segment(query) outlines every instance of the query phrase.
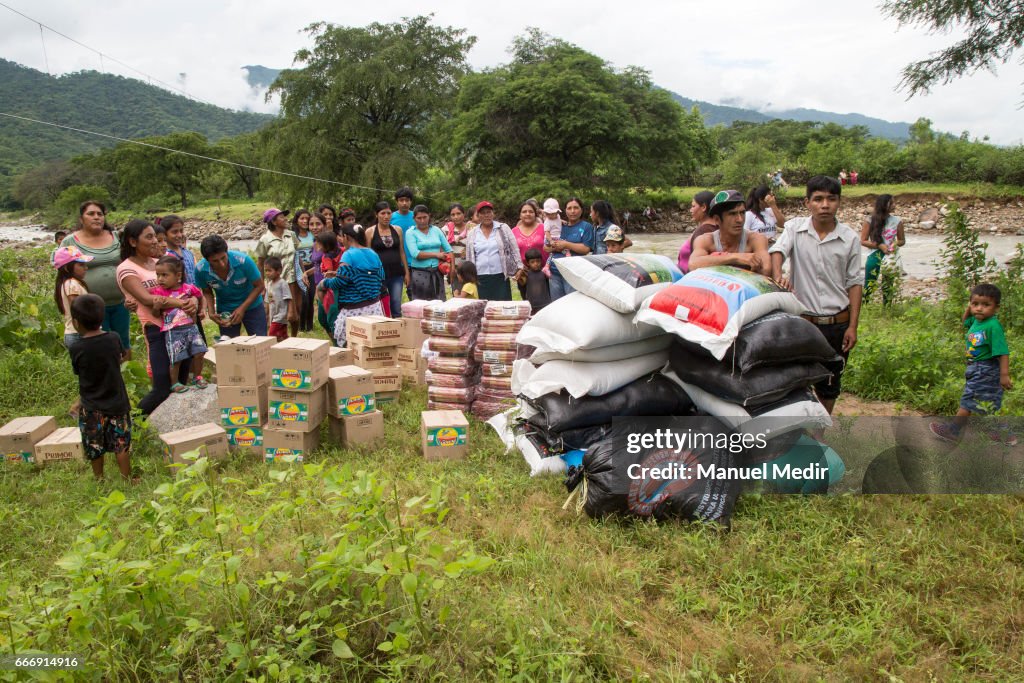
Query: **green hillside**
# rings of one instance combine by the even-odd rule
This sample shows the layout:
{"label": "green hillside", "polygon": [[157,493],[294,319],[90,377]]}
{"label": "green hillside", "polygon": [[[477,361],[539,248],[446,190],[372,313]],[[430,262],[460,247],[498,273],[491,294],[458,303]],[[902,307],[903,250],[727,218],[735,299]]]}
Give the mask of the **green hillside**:
{"label": "green hillside", "polygon": [[[0,58],[0,111],[95,131],[124,138],[134,138],[183,131],[196,131],[213,140],[259,129],[273,118],[269,115],[234,111],[198,102],[137,80],[93,71],[86,71],[55,77]],[[0,196],[10,185],[12,176],[44,161],[67,158],[114,145],[114,141],[55,128],[0,117]]]}

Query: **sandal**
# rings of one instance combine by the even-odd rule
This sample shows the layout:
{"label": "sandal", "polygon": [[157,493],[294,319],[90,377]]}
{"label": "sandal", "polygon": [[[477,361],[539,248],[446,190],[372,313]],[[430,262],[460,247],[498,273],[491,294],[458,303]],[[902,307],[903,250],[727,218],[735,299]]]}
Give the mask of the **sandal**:
{"label": "sandal", "polygon": [[198,389],[204,389],[208,387],[209,383],[200,375],[196,375],[189,384]]}
{"label": "sandal", "polygon": [[184,393],[188,391],[188,387],[184,385],[179,382],[172,385],[171,392],[179,394]]}

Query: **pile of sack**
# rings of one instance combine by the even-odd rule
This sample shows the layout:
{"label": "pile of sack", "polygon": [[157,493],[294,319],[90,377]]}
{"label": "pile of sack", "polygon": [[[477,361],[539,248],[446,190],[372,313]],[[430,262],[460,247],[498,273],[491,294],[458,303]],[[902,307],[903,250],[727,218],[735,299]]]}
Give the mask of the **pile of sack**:
{"label": "pile of sack", "polygon": [[[761,433],[770,428],[771,438],[759,447],[736,452],[719,448],[692,449],[681,456],[684,461],[742,468],[773,462],[812,463],[829,469],[824,490],[843,473],[840,458],[802,432],[831,424],[827,413],[809,387],[830,375],[821,364],[837,357],[815,326],[798,316],[804,309],[795,296],[768,278],[732,267],[705,268],[683,276],[667,258],[649,254],[610,255],[563,258],[558,269],[577,291],[552,303],[523,326],[516,341],[537,348],[528,358],[515,361],[511,387],[519,399],[518,412],[498,417],[515,419],[508,426],[493,421],[509,445],[516,444],[533,473],[568,473],[567,485],[581,508],[593,516],[618,513],[644,517],[677,517],[727,523],[741,485],[735,481],[637,481],[626,474],[632,464],[644,467],[666,457],[665,452],[646,448],[629,455],[621,448],[623,435],[612,428],[612,417],[705,417],[697,422],[712,434]],[[820,491],[812,485],[777,482],[773,490]]]}
{"label": "pile of sack", "polygon": [[481,364],[481,378],[473,406],[473,413],[478,419],[486,420],[514,405],[515,395],[511,389],[513,364],[516,360],[526,357],[533,349],[518,343],[516,337],[531,314],[531,304],[524,301],[491,301],[486,304],[481,329],[474,351],[474,359]]}
{"label": "pile of sack", "polygon": [[471,411],[477,388],[480,382],[480,368],[472,353],[480,331],[481,319],[486,302],[477,300],[455,298],[444,302],[432,302],[424,305],[421,326],[423,332],[430,335],[425,343],[428,351],[426,382],[428,386],[428,410],[459,410],[465,412]]}

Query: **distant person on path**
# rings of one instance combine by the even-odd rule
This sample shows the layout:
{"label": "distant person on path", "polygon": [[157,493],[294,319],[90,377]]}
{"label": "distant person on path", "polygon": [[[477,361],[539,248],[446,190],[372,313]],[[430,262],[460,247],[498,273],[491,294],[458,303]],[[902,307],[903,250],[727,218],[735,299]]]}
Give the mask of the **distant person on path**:
{"label": "distant person on path", "polygon": [[196,267],[196,285],[203,291],[209,318],[218,325],[222,336],[239,337],[243,324],[248,335],[257,336],[266,336],[268,327],[263,298],[265,285],[256,263],[247,255],[237,251],[229,250],[226,241],[217,234],[202,239],[200,250],[203,259]]}
{"label": "distant person on path", "polygon": [[[791,287],[800,301],[811,313],[803,317],[814,323],[842,360],[823,364],[832,374],[831,378],[815,384],[815,392],[830,414],[841,391],[841,377],[849,354],[856,344],[864,275],[861,259],[861,246],[857,235],[848,225],[838,222],[836,215],[840,206],[841,185],[834,177],[814,176],[807,183],[805,204],[811,213],[811,217],[791,219],[782,235],[770,249],[772,278],[786,287]],[[783,262],[790,259],[790,274],[788,278],[783,275]]]}
{"label": "distant person on path", "polygon": [[[538,203],[531,199],[521,204],[519,212],[519,221],[512,231],[517,243],[521,262],[526,263],[526,253],[532,249],[542,250],[546,237],[545,222],[544,215]],[[517,285],[521,298],[525,298],[525,290],[517,279]],[[548,199],[545,204],[548,208],[552,208],[549,202],[555,202],[554,207],[557,215],[557,201]]]}
{"label": "distant person on path", "polygon": [[124,226],[121,236],[121,249],[122,261],[117,270],[117,281],[127,300],[135,304],[135,311],[147,342],[149,362],[152,372],[152,386],[150,391],[139,403],[139,410],[148,415],[167,399],[174,383],[187,384],[189,380],[189,366],[183,363],[179,370],[179,374],[173,383],[170,373],[172,363],[167,344],[167,333],[164,329],[163,311],[178,308],[194,320],[200,310],[198,297],[189,297],[185,301],[153,293],[159,286],[156,268],[158,259],[167,254],[159,245],[153,225],[146,220],[133,219]]}
{"label": "distant person on path", "polygon": [[470,232],[467,241],[467,260],[473,262],[477,270],[479,295],[481,299],[500,301],[512,301],[509,279],[517,279],[523,266],[515,238],[508,225],[494,219],[494,207],[489,201],[481,201],[476,205],[475,213],[480,222],[477,228]]}
{"label": "distant person on path", "polygon": [[761,185],[751,190],[747,198],[744,228],[749,231],[763,235],[771,242],[776,238],[777,230],[784,227],[786,219],[777,205],[776,199],[767,186]]}
{"label": "distant person on path", "polygon": [[846,185],[848,181],[848,175],[845,169],[842,169],[840,172],[838,177],[841,185]]}
{"label": "distant person on path", "polygon": [[[961,318],[965,332],[967,366],[965,377],[965,387],[961,397],[958,412],[952,422],[932,422],[929,427],[935,435],[950,441],[959,441],[963,435],[963,429],[972,414],[986,415],[997,412],[1001,409],[1004,390],[1010,390],[1012,386],[1009,370],[1009,350],[1003,329],[997,317],[1001,299],[1001,290],[992,284],[979,284],[972,289],[969,303]],[[1017,437],[1011,433],[1005,439],[997,432],[990,432],[990,438],[1010,446],[1017,445]]]}
{"label": "distant person on path", "polygon": [[415,227],[406,232],[407,251],[412,256],[409,262],[410,274],[410,283],[409,288],[410,300],[446,300],[445,279],[439,266],[448,260],[452,250],[443,231],[439,227],[432,225],[430,212],[425,205],[417,205],[413,210]]}
{"label": "distant person on path", "polygon": [[[319,286],[320,290],[332,293],[337,303],[337,317],[332,336],[340,347],[345,347],[347,340],[346,322],[348,317],[370,315],[383,315],[382,296],[386,276],[385,265],[375,250],[365,247],[362,242],[364,236],[352,225],[343,225],[341,229],[344,248],[336,273],[324,279]],[[401,308],[401,298],[394,308]]]}
{"label": "distant person on path", "polygon": [[101,330],[106,313],[106,301],[94,294],[84,294],[72,302],[70,311],[74,327],[80,339],[70,351],[72,368],[78,379],[81,409],[78,420],[85,455],[97,480],[104,477],[104,455],[113,452],[120,474],[131,483],[138,483],[131,476],[130,454],[132,437],[131,405],[120,369],[121,358],[124,354],[119,335]]}
{"label": "distant person on path", "polygon": [[855,170],[851,170],[850,175],[850,185],[858,185],[858,172]]}
{"label": "distant person on path", "polygon": [[725,265],[741,268],[766,275],[770,275],[770,262],[767,239],[762,235],[747,231],[744,227],[745,208],[743,196],[736,190],[722,190],[715,195],[710,204],[709,214],[720,225],[716,231],[702,235],[694,241],[693,251],[688,263],[690,271],[706,267]]}
{"label": "distant person on path", "polygon": [[77,228],[60,243],[62,247],[75,247],[93,259],[88,263],[85,280],[90,292],[103,298],[106,306],[102,330],[115,332],[120,337],[126,360],[131,358],[130,325],[130,315],[124,304],[124,295],[117,283],[116,270],[121,261],[121,247],[117,233],[106,222],[106,208],[101,202],[89,200],[79,206],[79,220]]}
{"label": "distant person on path", "polygon": [[410,277],[402,228],[391,225],[392,213],[390,204],[384,200],[375,205],[376,224],[367,229],[364,234],[364,245],[370,248],[377,254],[383,265],[384,271],[384,285],[387,291],[390,318],[402,318],[401,307],[404,288],[410,284]]}
{"label": "distant person on path", "polygon": [[718,224],[709,214],[710,205],[715,195],[713,191],[705,190],[696,193],[691,201],[690,210],[691,219],[698,225],[689,239],[684,242],[680,249],[677,260],[677,264],[683,274],[689,271],[689,261],[692,253],[694,241],[704,234],[713,232],[719,228]]}
{"label": "distant person on path", "polygon": [[874,292],[881,275],[881,288],[884,305],[889,305],[893,297],[895,283],[891,282],[891,277],[881,274],[883,263],[891,264],[891,268],[897,269],[901,268],[898,252],[899,247],[904,246],[906,241],[902,219],[892,215],[895,207],[893,194],[881,194],[876,199],[873,212],[870,218],[862,223],[860,238],[862,246],[872,249],[866,260],[863,300],[867,302]]}
{"label": "distant person on path", "polygon": [[575,290],[558,272],[557,261],[562,258],[573,255],[588,255],[594,250],[595,230],[592,224],[582,219],[583,205],[579,198],[573,197],[566,202],[565,209],[567,221],[561,228],[561,237],[545,244],[544,249],[550,255],[548,264],[551,276],[549,281],[551,300],[556,300]]}
{"label": "distant person on path", "polygon": [[289,303],[288,318],[289,323],[297,323],[299,319],[298,303],[302,297],[297,282],[295,261],[298,238],[288,227],[287,212],[272,208],[264,212],[263,220],[268,229],[258,240],[254,250],[261,275],[263,275],[266,258],[272,256],[279,258],[283,266],[282,276],[292,291],[292,298]]}
{"label": "distant person on path", "polygon": [[788,183],[784,180],[781,169],[777,169],[774,174],[769,174],[771,177],[771,183],[773,191],[777,191],[781,188],[787,188],[789,187]]}
{"label": "distant person on path", "polygon": [[312,267],[312,253],[314,246],[315,235],[309,228],[312,213],[306,209],[298,209],[292,219],[292,229],[297,238],[296,255],[296,282],[298,286],[300,297],[298,304],[298,319],[291,324],[291,336],[298,336],[300,331],[312,331],[315,305],[314,298],[314,288],[306,285],[305,272]]}
{"label": "distant person on path", "polygon": [[[203,294],[195,285],[184,283],[184,269],[181,260],[173,255],[166,254],[158,259],[155,268],[158,285],[149,291],[153,295],[171,300],[187,301],[193,299],[200,305],[196,315],[190,316],[179,308],[167,308],[162,311],[163,324],[161,329],[165,334],[165,340],[170,363],[169,379],[172,393],[184,393],[190,386],[201,390],[208,385],[202,375],[204,355],[208,350],[204,337],[200,332],[198,323],[202,309]],[[177,381],[180,375],[191,376],[190,381],[182,382]]]}
{"label": "distant person on path", "polygon": [[[603,200],[598,200],[591,204],[590,217],[593,222],[595,237],[593,253],[597,255],[608,252],[605,238],[610,229],[615,228],[622,232],[620,226],[616,225],[614,210],[610,202]],[[623,249],[633,246],[631,240],[624,237]]]}
{"label": "distant person on path", "polygon": [[453,259],[452,267],[449,271],[449,278],[453,296],[459,291],[460,287],[458,272],[458,267],[465,258],[466,250],[465,244],[469,233],[476,225],[468,220],[465,208],[460,203],[452,203],[449,208],[449,221],[445,227],[447,239],[453,251]]}

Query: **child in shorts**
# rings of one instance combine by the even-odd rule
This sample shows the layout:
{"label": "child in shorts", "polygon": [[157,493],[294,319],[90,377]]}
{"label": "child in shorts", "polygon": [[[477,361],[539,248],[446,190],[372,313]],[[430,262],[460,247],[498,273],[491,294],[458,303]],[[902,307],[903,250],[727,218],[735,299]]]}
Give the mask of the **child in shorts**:
{"label": "child in shorts", "polygon": [[73,324],[80,338],[69,350],[73,370],[78,377],[81,406],[78,419],[86,458],[90,461],[94,476],[102,480],[104,473],[104,455],[109,452],[114,453],[118,468],[124,478],[132,481],[130,464],[131,430],[130,403],[120,369],[122,346],[118,334],[101,330],[105,312],[105,304],[103,298],[93,294],[83,294],[76,297],[70,305]]}
{"label": "child in shorts", "polygon": [[[184,361],[190,363],[191,387],[198,389],[206,388],[208,384],[202,375],[203,361],[207,347],[195,321],[180,308],[164,310],[162,329],[165,334],[167,350],[170,362],[171,391],[178,394],[187,391],[189,387],[178,382],[180,366]],[[184,300],[193,297],[198,299],[201,312],[204,299],[201,291],[195,286],[184,282],[184,267],[180,258],[174,255],[165,255],[158,260],[155,269],[158,285],[150,290],[153,295]]]}
{"label": "child in shorts", "polygon": [[[932,422],[929,427],[935,435],[950,441],[959,441],[963,434],[963,428],[972,414],[984,415],[996,412],[1001,408],[1003,392],[1013,387],[1009,372],[1009,352],[1004,332],[997,317],[1002,296],[999,288],[991,284],[980,284],[972,289],[969,304],[962,317],[965,334],[967,363],[965,388],[961,397],[959,410],[951,422]],[[996,430],[989,433],[991,439],[1011,446],[1017,444],[1017,437],[1010,433],[1003,437]]]}
{"label": "child in shorts", "polygon": [[275,337],[280,341],[288,340],[288,313],[289,303],[292,298],[289,285],[282,278],[283,265],[279,257],[268,257],[265,262],[264,270],[267,281],[266,289],[267,293],[266,300],[268,319],[270,323],[268,334]]}

